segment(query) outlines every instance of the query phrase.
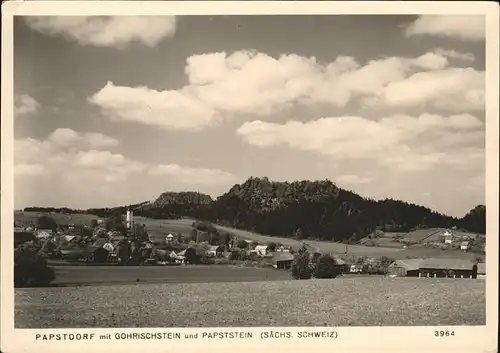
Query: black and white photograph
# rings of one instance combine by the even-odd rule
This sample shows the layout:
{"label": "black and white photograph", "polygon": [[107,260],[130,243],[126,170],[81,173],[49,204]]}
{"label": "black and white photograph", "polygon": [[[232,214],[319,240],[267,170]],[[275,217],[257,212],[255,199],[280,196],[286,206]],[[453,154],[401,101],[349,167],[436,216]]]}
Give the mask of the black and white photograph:
{"label": "black and white photograph", "polygon": [[[14,329],[63,329],[174,328],[373,327],[486,327],[488,282],[497,280],[494,270],[498,249],[486,246],[499,238],[487,228],[487,205],[487,153],[486,16],[482,14],[191,14],[151,15],[25,15],[13,17],[12,156],[12,247],[1,252],[13,251],[12,280]],[[436,336],[458,335],[457,331],[436,331]]]}

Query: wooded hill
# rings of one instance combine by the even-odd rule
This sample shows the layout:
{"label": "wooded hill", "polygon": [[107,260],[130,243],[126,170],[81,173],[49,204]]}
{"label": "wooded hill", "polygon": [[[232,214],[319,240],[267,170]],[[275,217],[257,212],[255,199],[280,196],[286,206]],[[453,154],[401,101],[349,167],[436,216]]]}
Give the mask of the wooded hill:
{"label": "wooded hill", "polygon": [[[486,226],[485,205],[477,206],[460,219],[441,214],[423,206],[391,199],[377,201],[362,197],[353,192],[338,187],[330,180],[316,181],[274,182],[266,178],[251,177],[241,185],[235,185],[226,193],[214,200],[208,195],[195,192],[164,192],[156,201],[108,209],[93,209],[82,211],[104,217],[115,212],[124,212],[129,207],[135,210],[135,215],[154,218],[172,219],[182,217],[188,217],[274,236],[293,237],[300,239],[312,239],[329,240],[353,243],[378,229],[383,231],[404,232],[419,228],[439,227],[464,229],[471,232],[484,234]],[[28,207],[25,211],[41,211],[46,209]]]}

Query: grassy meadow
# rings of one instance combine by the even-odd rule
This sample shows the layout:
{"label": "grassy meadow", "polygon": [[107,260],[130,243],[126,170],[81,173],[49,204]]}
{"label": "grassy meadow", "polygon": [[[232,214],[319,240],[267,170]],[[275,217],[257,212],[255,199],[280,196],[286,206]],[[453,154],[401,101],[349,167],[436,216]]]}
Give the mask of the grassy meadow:
{"label": "grassy meadow", "polygon": [[329,280],[279,281],[244,282],[184,283],[115,285],[111,286],[15,289],[15,327],[23,328],[147,327],[288,326],[356,326],[485,325],[485,281],[477,280],[362,277],[358,278],[340,278]]}

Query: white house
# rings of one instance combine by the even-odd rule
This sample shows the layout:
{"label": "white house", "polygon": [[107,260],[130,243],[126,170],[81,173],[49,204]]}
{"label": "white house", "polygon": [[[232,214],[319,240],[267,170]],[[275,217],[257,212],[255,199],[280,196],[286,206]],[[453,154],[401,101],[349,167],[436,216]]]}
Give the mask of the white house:
{"label": "white house", "polygon": [[467,251],[470,247],[470,243],[467,241],[463,241],[461,244],[460,249],[464,251]]}
{"label": "white house", "polygon": [[266,245],[257,245],[254,250],[255,250],[256,253],[261,256],[265,256],[267,254],[268,250],[268,246]]}
{"label": "white house", "polygon": [[37,238],[42,239],[47,239],[53,236],[53,234],[52,230],[48,229],[41,229],[37,231]]}
{"label": "white house", "polygon": [[110,253],[112,253],[113,252],[115,248],[113,244],[109,242],[106,242],[102,247]]}
{"label": "white house", "polygon": [[169,243],[173,241],[174,237],[172,234],[168,234],[166,237],[166,242]]}
{"label": "white house", "polygon": [[444,239],[444,243],[447,244],[451,244],[453,241],[453,235],[451,231],[449,230],[445,230],[442,235]]}

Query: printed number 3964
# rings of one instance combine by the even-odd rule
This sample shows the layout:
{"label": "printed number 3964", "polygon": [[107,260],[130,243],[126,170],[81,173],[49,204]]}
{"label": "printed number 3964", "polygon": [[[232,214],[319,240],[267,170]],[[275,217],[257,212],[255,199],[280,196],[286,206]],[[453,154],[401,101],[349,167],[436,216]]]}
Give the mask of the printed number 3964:
{"label": "printed number 3964", "polygon": [[434,336],[437,337],[442,337],[455,336],[455,332],[453,331],[434,331]]}

